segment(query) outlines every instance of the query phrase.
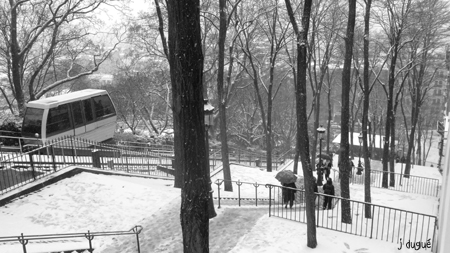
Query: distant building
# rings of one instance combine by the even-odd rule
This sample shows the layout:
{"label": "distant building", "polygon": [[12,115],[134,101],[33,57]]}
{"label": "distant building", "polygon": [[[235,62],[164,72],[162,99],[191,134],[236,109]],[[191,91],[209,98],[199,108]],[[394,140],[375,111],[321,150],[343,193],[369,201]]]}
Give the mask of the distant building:
{"label": "distant building", "polygon": [[[384,143],[383,142],[384,136],[378,135],[370,135],[369,138],[369,149],[371,153],[371,159],[379,160],[382,158],[383,152],[383,147]],[[350,151],[357,155],[359,155],[360,149],[363,145],[359,143],[359,137],[360,133],[356,133],[354,132],[352,133],[348,133],[350,134],[349,139]],[[332,142],[336,144],[340,144],[341,138],[341,134],[338,134],[337,136]]]}
{"label": "distant building", "polygon": [[109,74],[92,74],[88,76],[88,79],[93,83],[92,88],[98,88],[102,86],[112,85],[113,79],[113,75]]}

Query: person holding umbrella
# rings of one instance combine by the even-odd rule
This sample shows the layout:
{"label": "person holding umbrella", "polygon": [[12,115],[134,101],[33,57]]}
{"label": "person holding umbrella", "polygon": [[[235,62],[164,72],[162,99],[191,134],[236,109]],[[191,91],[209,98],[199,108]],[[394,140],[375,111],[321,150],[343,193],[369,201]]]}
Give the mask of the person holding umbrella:
{"label": "person holding umbrella", "polygon": [[[288,203],[292,209],[294,203],[295,197],[295,193],[297,188],[295,184],[297,180],[297,176],[290,170],[283,170],[278,173],[275,177],[281,183],[283,187],[282,190],[282,194],[283,204],[285,204],[285,208],[287,208]],[[288,187],[290,188],[285,188]],[[293,189],[288,189],[291,188]]]}
{"label": "person holding umbrella", "polygon": [[[295,198],[295,194],[296,190],[293,190],[296,189],[297,189],[295,183],[293,182],[291,183],[283,183],[282,185],[283,187],[282,191],[283,201],[284,205],[285,203],[285,208],[287,208],[288,203],[291,209],[292,208],[294,203]],[[292,189],[284,188],[285,187],[294,188]]]}

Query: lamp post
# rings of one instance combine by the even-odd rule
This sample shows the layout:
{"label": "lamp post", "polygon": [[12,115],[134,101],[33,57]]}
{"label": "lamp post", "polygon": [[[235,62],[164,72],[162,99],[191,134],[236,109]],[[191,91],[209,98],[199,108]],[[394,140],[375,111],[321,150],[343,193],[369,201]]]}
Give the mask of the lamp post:
{"label": "lamp post", "polygon": [[359,151],[359,158],[357,172],[356,174],[358,175],[362,175],[362,170],[363,170],[361,162],[361,148],[363,141],[363,136],[361,131],[358,137],[360,146]]}
{"label": "lamp post", "polygon": [[322,160],[321,156],[322,146],[322,142],[323,138],[322,137],[323,133],[325,133],[325,128],[322,127],[322,125],[318,128],[317,129],[317,133],[318,133],[320,138],[319,143],[319,165],[317,169],[317,177],[318,175],[317,184],[318,186],[322,186],[323,185],[322,180],[323,180],[322,175],[323,175],[322,166]]}
{"label": "lamp post", "polygon": [[209,181],[208,184],[209,196],[209,200],[208,209],[209,219],[216,217],[217,215],[214,209],[213,197],[212,192],[213,194],[213,191],[211,187],[210,175],[210,171],[209,146],[209,141],[208,132],[209,128],[213,125],[213,114],[214,108],[208,101],[208,99],[204,99],[204,103],[205,129],[205,141],[206,151],[207,169],[206,174]]}

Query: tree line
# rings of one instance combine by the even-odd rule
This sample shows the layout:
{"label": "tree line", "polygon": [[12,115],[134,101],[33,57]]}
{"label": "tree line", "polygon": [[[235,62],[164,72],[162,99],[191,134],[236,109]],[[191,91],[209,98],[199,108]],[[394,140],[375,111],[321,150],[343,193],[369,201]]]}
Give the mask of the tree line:
{"label": "tree line", "polygon": [[[153,8],[140,12],[137,18],[123,20],[124,30],[117,28],[108,33],[109,44],[93,39],[95,16],[100,6],[113,4],[109,1],[10,1],[1,4],[0,29],[0,49],[1,73],[5,75],[0,86],[7,110],[14,114],[22,114],[25,102],[36,99],[58,90],[77,89],[79,82],[108,62],[115,66],[113,85],[104,87],[110,91],[122,120],[134,132],[141,122],[157,135],[171,123],[174,130],[177,174],[175,186],[183,188],[182,221],[186,252],[207,251],[207,239],[200,239],[207,231],[207,221],[202,218],[191,224],[188,219],[196,219],[195,212],[204,213],[208,211],[208,184],[205,145],[203,110],[203,99],[208,98],[215,107],[215,126],[208,133],[222,145],[222,157],[228,158],[228,144],[260,148],[266,151],[268,164],[267,171],[272,170],[270,161],[274,155],[292,151],[295,161],[301,160],[307,196],[308,246],[314,248],[317,244],[314,225],[313,174],[318,146],[317,128],[322,125],[327,129],[325,151],[338,153],[341,158],[340,165],[342,198],[350,198],[348,183],[350,143],[354,143],[348,133],[361,131],[366,182],[370,182],[370,156],[375,134],[383,135],[383,188],[395,185],[395,159],[402,147],[401,155],[406,158],[406,177],[415,161],[422,164],[433,141],[433,128],[444,109],[448,73],[447,44],[449,17],[448,3],[442,0],[386,0],[376,1],[288,0],[255,1],[227,0],[154,1]],[[351,223],[349,203],[342,200],[343,222]],[[341,141],[336,149],[331,148],[335,133],[341,133]],[[370,184],[365,185],[365,201],[370,203]],[[224,171],[230,180],[229,163],[224,161]],[[370,218],[370,205],[366,205],[366,218]],[[128,45],[118,50],[120,43]],[[338,131],[332,132],[334,122]],[[195,149],[187,144],[197,143]],[[191,245],[195,241],[202,245]]]}

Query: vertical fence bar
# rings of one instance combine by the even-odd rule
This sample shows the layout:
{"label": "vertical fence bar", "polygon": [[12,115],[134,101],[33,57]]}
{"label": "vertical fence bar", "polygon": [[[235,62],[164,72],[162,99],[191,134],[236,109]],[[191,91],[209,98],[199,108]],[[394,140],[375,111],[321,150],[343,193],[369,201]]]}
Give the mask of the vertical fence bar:
{"label": "vertical fence bar", "polygon": [[92,247],[92,241],[94,237],[95,236],[91,235],[89,229],[87,234],[85,234],[86,239],[88,239],[89,243],[89,247],[88,251],[91,253],[95,250]]}
{"label": "vertical fence bar", "polygon": [[73,142],[73,137],[70,137],[70,143],[72,151],[73,164],[75,165],[76,163],[75,156],[76,156],[74,143]]}
{"label": "vertical fence bar", "polygon": [[272,188],[269,186],[267,185],[264,187],[269,188],[269,217],[271,217],[271,212],[272,208],[271,210],[272,202]]}
{"label": "vertical fence bar", "polygon": [[28,244],[28,239],[24,239],[23,233],[21,233],[21,235],[18,240],[19,240],[19,241],[22,245],[23,252],[26,253],[27,253],[26,245]]}
{"label": "vertical fence bar", "polygon": [[137,248],[137,252],[140,253],[140,247],[139,234],[141,231],[142,227],[140,227],[136,226],[132,229],[136,236]]}
{"label": "vertical fence bar", "polygon": [[33,180],[36,180],[35,167],[33,157],[33,153],[31,152],[27,155],[29,155],[30,165],[30,166],[32,170],[32,174]]}
{"label": "vertical fence bar", "polygon": [[56,163],[55,152],[54,147],[52,144],[50,147],[51,157],[51,159],[53,167],[54,172],[58,171],[57,170],[57,166]]}
{"label": "vertical fence bar", "polygon": [[238,196],[239,206],[241,206],[241,197],[240,186],[243,184],[238,180],[239,181],[235,183],[238,185]]}
{"label": "vertical fence bar", "polygon": [[221,200],[220,195],[220,187],[221,181],[220,183],[219,179],[217,179],[216,183],[218,187],[218,208],[221,208],[220,203],[221,203],[220,200]]}

